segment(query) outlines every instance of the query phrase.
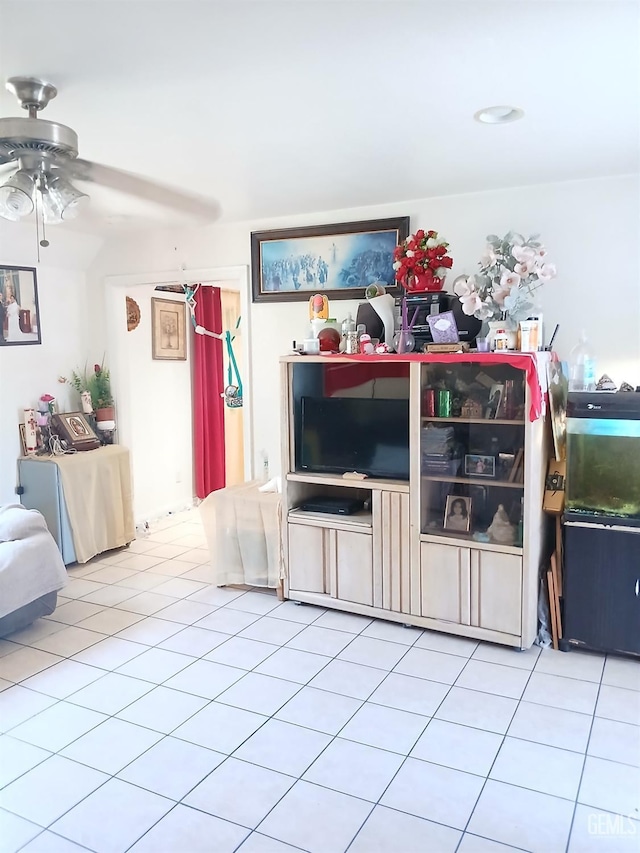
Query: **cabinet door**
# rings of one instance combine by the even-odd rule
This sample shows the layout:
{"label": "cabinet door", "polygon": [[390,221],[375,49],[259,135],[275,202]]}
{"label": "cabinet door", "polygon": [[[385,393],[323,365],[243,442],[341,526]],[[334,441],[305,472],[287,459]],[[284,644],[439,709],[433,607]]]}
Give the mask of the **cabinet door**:
{"label": "cabinet door", "polygon": [[410,543],[410,515],[409,494],[382,490],[373,493],[374,605],[389,610],[411,614],[411,566]]}
{"label": "cabinet door", "polygon": [[373,554],[372,535],[364,533],[338,530],[327,531],[331,538],[333,544],[330,562],[332,574],[334,581],[332,585],[332,595],[341,600],[356,602],[371,606],[373,605]]}
{"label": "cabinet door", "polygon": [[470,561],[470,549],[451,545],[442,545],[434,543],[421,543],[421,564],[422,616],[460,624],[470,624],[470,590],[469,583]]}
{"label": "cabinet door", "polygon": [[327,592],[326,572],[329,531],[321,527],[302,524],[288,524],[289,549],[288,565],[289,589],[308,592],[323,593]]}
{"label": "cabinet door", "polygon": [[520,636],[522,621],[522,558],[516,555],[471,549],[471,624],[487,629]]}

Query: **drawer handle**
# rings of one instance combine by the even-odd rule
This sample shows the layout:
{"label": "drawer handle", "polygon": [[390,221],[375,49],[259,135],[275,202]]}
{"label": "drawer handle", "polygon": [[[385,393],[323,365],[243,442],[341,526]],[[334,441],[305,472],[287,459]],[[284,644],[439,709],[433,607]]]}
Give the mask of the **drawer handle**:
{"label": "drawer handle", "polygon": [[636,580],[635,589],[635,594],[637,598],[640,594],[640,579],[638,579]]}

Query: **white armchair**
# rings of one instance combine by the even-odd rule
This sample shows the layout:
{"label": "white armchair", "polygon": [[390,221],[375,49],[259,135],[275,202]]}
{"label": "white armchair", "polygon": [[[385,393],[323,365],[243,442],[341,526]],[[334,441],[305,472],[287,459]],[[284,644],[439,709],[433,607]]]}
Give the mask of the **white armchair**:
{"label": "white armchair", "polygon": [[35,510],[29,510],[18,504],[0,506],[0,636],[6,635],[26,626],[39,617],[50,614],[56,609],[57,592],[67,584],[67,573],[59,550],[45,523],[43,516]]}

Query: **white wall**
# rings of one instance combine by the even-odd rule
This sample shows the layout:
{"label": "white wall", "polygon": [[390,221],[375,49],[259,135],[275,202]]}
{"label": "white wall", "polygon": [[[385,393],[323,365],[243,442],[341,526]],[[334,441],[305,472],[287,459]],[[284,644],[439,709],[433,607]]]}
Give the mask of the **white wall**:
{"label": "white wall", "polygon": [[[151,301],[152,297],[183,300],[170,292],[156,292],[154,286],[178,281],[207,282],[226,289],[240,291],[244,333],[250,334],[250,323],[246,298],[247,268],[237,267],[222,270],[150,271],[143,274],[106,276],[105,281],[105,303],[104,322],[115,399],[119,442],[131,449],[135,519],[137,524],[157,518],[192,504],[194,493],[194,470],[193,451],[191,334],[187,318],[187,361],[153,361],[151,349],[152,330]],[[127,295],[136,300],[142,318],[136,330],[127,331],[125,304]],[[244,457],[251,460],[252,452],[250,427],[251,405],[248,399],[243,409],[246,425],[244,439]],[[245,369],[242,381],[247,381],[249,374]],[[104,257],[98,261],[101,270]],[[247,351],[243,357],[249,361]]]}
{"label": "white wall", "polygon": [[102,241],[97,238],[68,231],[51,229],[49,236],[51,247],[41,250],[41,263],[37,263],[35,229],[29,226],[0,220],[0,264],[18,266],[36,267],[41,327],[41,345],[0,346],[0,504],[16,502],[16,459],[19,454],[18,424],[23,421],[23,408],[34,406],[42,394],[48,393],[57,397],[61,411],[77,409],[79,400],[69,386],[58,384],[58,377],[101,359],[104,352],[94,346],[88,318],[91,295],[88,289],[85,269],[93,259]]}
{"label": "white wall", "polygon": [[[455,264],[448,282],[458,274],[474,272],[488,233],[504,234],[511,228],[526,233],[541,232],[552,262],[559,268],[558,278],[544,287],[542,297],[546,328],[561,324],[554,348],[565,359],[584,327],[592,343],[599,373],[608,372],[618,383],[623,380],[640,385],[640,281],[638,234],[640,229],[639,176],[623,176],[428,199],[377,206],[171,232],[163,231],[111,240],[104,249],[95,270],[126,274],[151,270],[225,266],[250,263],[250,231],[410,214],[412,228],[436,229],[449,240]],[[262,449],[267,450],[272,474],[279,468],[279,413],[278,358],[289,349],[292,339],[301,339],[307,327],[307,304],[301,303],[256,304],[251,306],[252,384],[255,471],[262,470]],[[341,320],[349,309],[355,313],[356,302],[333,301],[330,313]]]}
{"label": "white wall", "polygon": [[[106,291],[106,312],[109,328],[108,346],[116,406],[119,442],[131,450],[135,515],[136,524],[193,504],[193,476],[190,335],[187,328],[187,361],[152,360],[151,298],[176,299],[175,294],[154,292],[154,284],[119,285],[109,281]],[[139,305],[141,316],[138,328],[127,331],[126,296],[132,297]]]}

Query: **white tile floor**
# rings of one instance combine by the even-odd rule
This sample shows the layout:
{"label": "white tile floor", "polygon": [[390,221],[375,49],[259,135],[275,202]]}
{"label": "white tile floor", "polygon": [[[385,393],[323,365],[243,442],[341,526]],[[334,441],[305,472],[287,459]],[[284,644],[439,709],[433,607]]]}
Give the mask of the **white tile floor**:
{"label": "white tile floor", "polygon": [[542,853],[622,853],[640,850],[640,663],[620,658],[532,649],[526,653],[289,602],[281,604],[269,594],[210,587],[208,558],[197,510],[167,519],[130,547],[69,570],[70,580],[53,615],[0,642],[0,853],[70,853],[89,850],[98,853],[292,853],[507,853],[510,849]]}

